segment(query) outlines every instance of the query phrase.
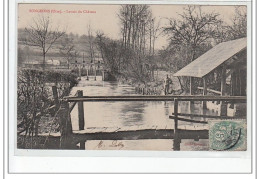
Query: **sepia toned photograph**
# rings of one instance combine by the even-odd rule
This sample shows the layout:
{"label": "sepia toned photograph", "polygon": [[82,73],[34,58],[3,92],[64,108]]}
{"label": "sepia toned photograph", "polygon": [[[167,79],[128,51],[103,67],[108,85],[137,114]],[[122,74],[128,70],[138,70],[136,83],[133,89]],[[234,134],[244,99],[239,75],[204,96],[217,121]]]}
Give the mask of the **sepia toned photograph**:
{"label": "sepia toned photograph", "polygon": [[17,114],[16,139],[17,149],[64,150],[102,150],[165,151],[247,151],[247,108],[247,89],[248,73],[247,44],[251,41],[247,37],[247,6],[233,5],[208,5],[140,4],[99,5],[85,4],[55,4],[19,3],[17,7]]}

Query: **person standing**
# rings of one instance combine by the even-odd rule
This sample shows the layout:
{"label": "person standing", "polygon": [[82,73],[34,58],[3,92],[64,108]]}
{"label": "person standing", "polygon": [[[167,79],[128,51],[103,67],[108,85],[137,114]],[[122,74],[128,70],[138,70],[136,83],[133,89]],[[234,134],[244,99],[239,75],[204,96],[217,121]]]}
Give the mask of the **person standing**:
{"label": "person standing", "polygon": [[170,85],[172,82],[172,80],[168,77],[168,73],[166,76],[165,83],[165,88],[164,89],[165,95],[169,94]]}

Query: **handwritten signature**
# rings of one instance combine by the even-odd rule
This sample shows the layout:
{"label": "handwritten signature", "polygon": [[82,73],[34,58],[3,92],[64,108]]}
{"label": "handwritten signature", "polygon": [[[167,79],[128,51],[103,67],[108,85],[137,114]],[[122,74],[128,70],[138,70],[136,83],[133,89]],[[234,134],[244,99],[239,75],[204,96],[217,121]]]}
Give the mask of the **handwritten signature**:
{"label": "handwritten signature", "polygon": [[186,146],[205,146],[205,144],[197,143],[192,142],[189,142],[184,144]]}
{"label": "handwritten signature", "polygon": [[[122,149],[124,146],[123,142],[118,142],[117,140],[113,140],[115,141],[111,141],[113,142],[107,146],[110,147],[116,147],[120,149]],[[97,148],[105,148],[106,146],[102,140],[98,143]]]}

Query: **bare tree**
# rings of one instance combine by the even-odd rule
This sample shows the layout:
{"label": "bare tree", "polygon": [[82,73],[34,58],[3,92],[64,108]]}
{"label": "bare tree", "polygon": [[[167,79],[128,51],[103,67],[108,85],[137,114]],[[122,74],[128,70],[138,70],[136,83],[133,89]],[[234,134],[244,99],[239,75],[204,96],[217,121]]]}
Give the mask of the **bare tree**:
{"label": "bare tree", "polygon": [[59,31],[59,29],[58,28],[54,29],[51,28],[51,22],[49,17],[41,16],[37,17],[39,18],[33,20],[33,26],[32,24],[29,28],[25,28],[26,32],[27,32],[28,36],[26,39],[26,44],[30,46],[34,46],[38,47],[42,50],[43,62],[43,69],[45,69],[45,61],[46,55],[49,50],[58,39],[65,34],[65,31]]}
{"label": "bare tree", "polygon": [[155,42],[157,38],[161,35],[161,31],[160,20],[157,22],[156,23],[156,18],[154,18],[150,20],[150,44],[149,53],[150,55],[154,55],[155,51]]}
{"label": "bare tree", "polygon": [[92,30],[90,23],[87,28],[87,35],[88,39],[89,51],[90,58],[92,63],[95,63],[95,47],[94,38]]}
{"label": "bare tree", "polygon": [[[219,14],[212,12],[207,13],[203,12],[201,6],[186,6],[182,14],[179,14],[179,18],[173,19],[169,19],[169,25],[166,27],[164,27],[164,32],[169,38],[170,43],[168,47],[167,46],[167,51],[171,51],[174,53],[170,53],[169,62],[173,67],[175,71],[182,68],[194,60],[203,53],[211,47],[211,43],[218,35],[218,27],[222,25],[222,21],[219,17]],[[184,90],[189,90],[189,79],[185,77],[179,78],[180,84]]]}
{"label": "bare tree", "polygon": [[184,8],[184,12],[180,15],[179,13],[180,19],[169,19],[170,26],[164,28],[164,31],[169,37],[171,45],[183,45],[190,46],[192,50],[192,57],[191,61],[195,60],[196,52],[197,48],[207,43],[217,35],[217,29],[219,25],[221,25],[222,21],[218,18],[219,14],[213,12],[211,13],[203,13],[200,6],[189,6],[186,8]]}
{"label": "bare tree", "polygon": [[145,54],[145,50],[147,46],[147,43],[149,39],[149,30],[151,30],[151,27],[152,13],[149,6],[147,5],[122,5],[119,12],[118,16],[120,20],[122,37],[125,48],[131,48],[136,51],[140,51],[140,54]]}
{"label": "bare tree", "polygon": [[246,8],[248,7],[244,6],[237,6],[235,10],[235,17],[233,19],[233,26],[232,24],[231,29],[233,33],[234,34],[232,34],[234,38],[239,38],[248,36],[247,35],[247,12]]}
{"label": "bare tree", "polygon": [[152,12],[149,5],[140,5],[142,4],[135,5],[132,4],[128,5],[122,5],[119,11],[118,16],[119,17],[121,26],[122,42],[121,42],[124,49],[124,53],[121,59],[122,63],[123,69],[125,74],[127,74],[127,78],[131,78],[137,81],[145,83],[150,80],[149,77],[152,70],[154,68],[152,64],[152,56],[154,53],[154,48],[155,40],[158,36],[158,28],[152,15]]}
{"label": "bare tree", "polygon": [[232,19],[231,18],[232,24],[230,25],[224,24],[224,25],[220,27],[219,34],[219,42],[227,41],[245,37],[247,36],[247,13],[246,6],[236,6],[235,9],[235,13]]}
{"label": "bare tree", "polygon": [[78,54],[79,53],[75,50],[75,46],[73,42],[73,39],[72,39],[68,37],[67,37],[61,42],[60,53],[65,59],[66,57],[68,68],[69,70],[70,66],[70,62],[75,59],[76,59],[76,58]]}

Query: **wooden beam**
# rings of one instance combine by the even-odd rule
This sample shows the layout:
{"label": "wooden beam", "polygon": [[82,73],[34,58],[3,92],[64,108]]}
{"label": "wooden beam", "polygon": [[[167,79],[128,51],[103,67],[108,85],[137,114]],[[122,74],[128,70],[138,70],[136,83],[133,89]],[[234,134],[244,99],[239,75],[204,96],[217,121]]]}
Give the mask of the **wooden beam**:
{"label": "wooden beam", "polygon": [[77,103],[78,102],[74,102],[70,104],[69,111],[71,112],[74,108]]}
{"label": "wooden beam", "polygon": [[59,110],[60,126],[60,131],[61,135],[60,146],[61,149],[67,148],[69,145],[71,148],[70,142],[71,144],[71,138],[70,138],[72,134],[72,127],[70,115],[69,110],[69,106],[68,102],[63,102],[61,105],[60,112]]}
{"label": "wooden beam", "polygon": [[178,101],[176,98],[174,101],[174,112],[175,122],[174,126],[175,124],[175,130],[178,129],[178,119],[177,121],[178,115]]}
{"label": "wooden beam", "polygon": [[174,127],[175,125],[174,129],[175,131],[174,135],[174,139],[173,143],[174,143],[173,149],[176,150],[180,150],[180,146],[181,140],[179,136],[178,129],[178,101],[176,98],[174,101]]}
{"label": "wooden beam", "polygon": [[[84,107],[83,102],[78,102],[78,114],[79,122],[78,120],[79,124],[79,130],[84,130],[85,123],[84,118]],[[80,141],[80,149],[83,150],[85,149],[85,141]],[[78,92],[78,97],[82,97],[83,96],[83,92],[84,91],[80,90]]]}
{"label": "wooden beam", "polygon": [[58,97],[57,86],[52,86],[53,97],[54,99],[56,112],[58,110],[59,106],[59,101]]}
{"label": "wooden beam", "polygon": [[[203,80],[203,95],[206,96],[207,94],[207,84],[206,77],[202,78]],[[203,101],[202,104],[203,102],[203,110],[207,109],[207,101]]]}
{"label": "wooden beam", "polygon": [[157,129],[159,130],[153,129],[144,129],[142,130],[123,131],[113,132],[107,132],[87,133],[75,133],[74,131],[73,137],[75,141],[92,140],[133,140],[152,139],[173,139],[174,137],[174,130],[172,129]]}
{"label": "wooden beam", "polygon": [[206,96],[196,95],[198,96],[191,95],[185,96],[179,95],[165,96],[157,95],[159,96],[153,95],[145,95],[134,96],[131,95],[127,96],[88,96],[76,97],[72,96],[68,97],[63,97],[69,102],[80,102],[78,101],[92,102],[96,101],[97,102],[116,101],[173,101],[178,98],[178,101],[224,101],[243,102],[241,103],[246,102],[246,96]]}
{"label": "wooden beam", "polygon": [[[74,132],[70,137],[70,139],[67,144],[64,144],[62,149],[77,149],[76,145],[81,141],[94,140],[133,140],[154,139],[173,139],[174,137],[174,130],[172,129],[158,129],[160,130],[152,129],[143,129],[145,130],[131,131],[107,132],[91,133],[75,134]],[[182,139],[192,139],[196,140],[201,139],[208,139],[208,130],[184,130],[180,129],[178,130],[179,134],[179,138]],[[61,140],[61,136],[56,135],[54,136],[52,135],[48,136],[48,138],[47,142],[45,142],[47,136],[39,134],[38,138],[37,138],[40,143],[45,143],[47,144],[43,147],[46,149],[60,149],[60,148],[59,144]]]}
{"label": "wooden beam", "polygon": [[231,74],[231,90],[230,88],[231,92],[230,90],[231,96],[235,96],[236,94],[236,70],[233,70]]}
{"label": "wooden beam", "polygon": [[222,68],[221,81],[221,96],[225,96],[226,94],[226,65],[224,64]]}
{"label": "wooden beam", "polygon": [[239,76],[238,80],[239,78],[239,95],[243,94],[242,93],[242,83],[241,70],[240,69],[238,70]]}
{"label": "wooden beam", "polygon": [[105,73],[103,69],[102,72],[102,81],[105,81]]}
{"label": "wooden beam", "polygon": [[[79,130],[84,130],[84,124],[85,126],[84,122],[85,124],[84,117],[84,110],[83,101],[79,101],[78,104],[78,112],[79,126]],[[77,92],[78,94],[79,99],[81,97],[83,97],[83,92],[84,91],[80,90]]]}
{"label": "wooden beam", "polygon": [[173,119],[179,121],[189,122],[198,123],[206,124],[209,122],[203,121],[193,120],[179,117],[171,116],[168,117],[171,119]]}
{"label": "wooden beam", "polygon": [[[207,88],[207,91],[210,92],[221,95],[221,91],[214,90],[209,88]],[[196,87],[200,90],[203,90],[205,88],[201,87]]]}
{"label": "wooden beam", "polygon": [[[193,89],[194,81],[194,77],[190,77],[190,95],[193,95],[194,93],[194,87]],[[190,101],[189,103],[190,107],[190,111],[192,111],[194,108],[194,101]]]}
{"label": "wooden beam", "polygon": [[63,102],[61,106],[61,108],[59,112],[60,121],[60,125],[61,129],[60,128],[61,134],[61,136],[67,136],[71,134],[72,134],[72,128],[70,115],[69,110],[69,106],[67,102]]}
{"label": "wooden beam", "polygon": [[209,137],[209,131],[207,130],[179,130],[181,140],[182,139],[193,139],[198,141],[200,139],[208,139]]}
{"label": "wooden beam", "polygon": [[94,73],[94,77],[95,75],[94,79],[96,82],[96,65],[94,63],[94,69],[95,67]]}
{"label": "wooden beam", "polygon": [[87,140],[133,140],[154,139],[173,139],[174,137],[174,150],[179,151],[180,149],[180,144],[182,139],[192,139],[196,140],[203,139],[208,139],[208,130],[186,130],[178,129],[178,132],[176,137],[176,132],[172,129],[161,130],[149,129],[145,129],[147,130],[130,131],[126,131],[110,132],[112,133],[105,132],[86,134],[75,134],[73,135],[74,139],[74,141]]}
{"label": "wooden beam", "polygon": [[207,90],[208,92],[207,86],[206,77],[204,77],[203,80],[203,95],[206,96],[207,94]]}
{"label": "wooden beam", "polygon": [[[202,114],[204,115],[198,114],[192,114],[182,113],[178,113],[178,116],[182,116],[195,117],[208,118],[223,119],[246,119],[246,116],[218,116],[208,115]],[[169,116],[169,117],[171,120],[174,116]],[[172,114],[174,115],[174,113]]]}
{"label": "wooden beam", "polygon": [[227,103],[224,101],[222,101],[220,107],[220,116],[227,116]]}
{"label": "wooden beam", "polygon": [[[221,78],[221,96],[226,96],[226,66],[227,65],[223,64]],[[227,105],[225,101],[222,101],[221,103],[220,112],[220,116],[227,116]]]}
{"label": "wooden beam", "polygon": [[87,65],[87,79],[85,80],[89,80],[89,69]]}
{"label": "wooden beam", "polygon": [[194,82],[194,78],[192,77],[190,77],[190,95],[193,95],[194,93],[193,88]]}

